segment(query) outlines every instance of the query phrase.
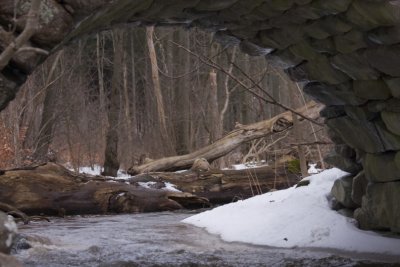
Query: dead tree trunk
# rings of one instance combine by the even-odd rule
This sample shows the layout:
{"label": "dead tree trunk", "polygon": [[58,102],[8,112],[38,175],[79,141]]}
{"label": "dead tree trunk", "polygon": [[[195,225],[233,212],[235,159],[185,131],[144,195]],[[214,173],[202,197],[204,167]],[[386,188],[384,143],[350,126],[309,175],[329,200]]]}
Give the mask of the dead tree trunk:
{"label": "dead tree trunk", "polygon": [[[133,175],[141,173],[159,171],[171,171],[189,168],[197,158],[204,158],[208,161],[211,162],[225,155],[242,144],[274,133],[284,131],[292,127],[293,123],[292,113],[287,111],[271,119],[243,126],[229,133],[225,136],[212,144],[186,155],[169,157],[156,160],[150,162],[139,166],[134,166],[129,169],[128,173]],[[315,118],[319,117],[319,110],[323,107],[315,102],[309,102],[306,106],[296,110],[303,115]]]}
{"label": "dead tree trunk", "polygon": [[102,174],[108,176],[117,176],[118,169],[120,164],[118,158],[118,139],[119,135],[118,131],[120,108],[120,94],[122,85],[121,82],[123,77],[122,72],[124,44],[124,31],[120,29],[114,30],[114,51],[112,83],[111,87],[110,100],[108,112],[108,127],[106,137],[105,159],[104,166],[104,170]]}

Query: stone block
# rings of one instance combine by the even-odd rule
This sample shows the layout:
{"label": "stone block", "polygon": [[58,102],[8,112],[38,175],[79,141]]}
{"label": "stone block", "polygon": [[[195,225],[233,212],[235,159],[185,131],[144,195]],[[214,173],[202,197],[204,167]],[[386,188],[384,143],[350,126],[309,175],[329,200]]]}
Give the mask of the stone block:
{"label": "stone block", "polygon": [[333,1],[319,0],[314,0],[310,5],[311,8],[319,10],[319,11],[325,15],[328,15],[341,13],[346,11],[349,7],[352,1],[353,0],[337,0]]}
{"label": "stone block", "polygon": [[391,132],[395,134],[400,136],[400,113],[391,112],[389,111],[382,111],[381,114],[382,119],[385,124],[387,129]]}
{"label": "stone block", "polygon": [[356,96],[353,90],[351,83],[346,83],[335,85],[330,85],[318,82],[312,82],[305,85],[303,89],[306,94],[310,96],[317,101],[329,106],[342,105],[359,105],[364,104],[367,100]]}
{"label": "stone block", "polygon": [[371,31],[367,33],[368,39],[375,43],[382,45],[391,45],[395,44],[400,43],[400,26],[394,26],[392,27],[380,27]]}
{"label": "stone block", "polygon": [[355,120],[347,116],[343,116],[334,119],[330,119],[326,120],[327,125],[337,133],[345,142],[347,144],[354,148],[370,153],[377,153],[384,152],[385,148],[383,143],[374,123],[367,121]]}
{"label": "stone block", "polygon": [[334,36],[333,38],[336,50],[344,54],[353,52],[359,49],[367,47],[368,45],[365,39],[364,33],[362,31],[356,30],[352,30],[350,31],[340,35]]}
{"label": "stone block", "polygon": [[394,4],[389,1],[377,2],[361,0],[354,0],[351,6],[348,10],[346,14],[347,19],[351,22],[359,27],[364,30],[369,30],[375,28],[379,26],[390,26],[398,24],[400,22],[400,18],[399,13],[400,7]]}
{"label": "stone block", "polygon": [[356,175],[353,179],[353,183],[352,188],[351,197],[354,203],[359,207],[361,207],[362,203],[362,198],[366,193],[367,187],[369,182],[368,181],[365,175],[364,171],[362,171]]}
{"label": "stone block", "polygon": [[347,115],[351,118],[355,120],[360,120],[369,121],[374,119],[378,117],[379,115],[379,113],[369,111],[367,107],[365,106],[345,106],[344,109]]}
{"label": "stone block", "polygon": [[303,60],[302,58],[295,56],[289,49],[286,49],[282,50],[276,50],[271,53],[266,55],[266,60],[273,66],[277,68],[286,69],[294,67],[300,64]]}
{"label": "stone block", "polygon": [[316,39],[324,39],[329,37],[330,36],[341,34],[348,32],[352,29],[352,26],[343,20],[336,16],[328,16],[318,20],[306,26],[304,31],[309,36]]}
{"label": "stone block", "polygon": [[343,157],[335,152],[330,152],[324,159],[325,162],[351,174],[356,174],[362,170],[362,166],[355,161],[355,159],[352,159]]}
{"label": "stone block", "polygon": [[276,28],[268,30],[260,31],[259,35],[261,44],[266,47],[269,47],[279,49],[284,49],[290,46],[299,42],[303,39],[303,30],[301,25],[291,25],[284,28]]}
{"label": "stone block", "polygon": [[337,85],[349,81],[350,77],[343,72],[333,67],[326,56],[321,55],[316,59],[312,61],[308,61],[306,64],[306,70],[309,74],[310,80],[315,81],[320,81],[328,84]]}
{"label": "stone block", "polygon": [[217,1],[213,0],[202,0],[196,5],[195,9],[199,11],[217,11],[225,9],[230,7],[238,1],[239,0],[221,0]]}
{"label": "stone block", "polygon": [[354,80],[377,80],[380,76],[379,72],[378,72],[370,66],[369,62],[363,54],[359,52],[354,53],[346,54],[339,54],[333,57],[331,61],[332,65],[336,68],[340,70],[345,73]]}
{"label": "stone block", "polygon": [[349,146],[345,144],[341,144],[339,145],[335,145],[334,147],[334,151],[339,155],[345,158],[354,159],[356,158],[356,151],[352,148]]}
{"label": "stone block", "polygon": [[400,150],[400,136],[389,131],[383,121],[379,118],[377,118],[374,122],[375,126],[380,137],[382,143],[385,149],[385,151],[395,151]]}
{"label": "stone block", "polygon": [[337,53],[337,51],[334,43],[332,38],[328,38],[324,39],[320,39],[322,40],[314,39],[310,39],[309,42],[310,46],[317,52],[331,55],[336,55]]}
{"label": "stone block", "polygon": [[[384,81],[388,87],[392,96],[398,98],[400,98],[400,78],[385,78]],[[399,35],[400,37],[400,32]]]}
{"label": "stone block", "polygon": [[272,52],[273,50],[274,49],[261,47],[249,41],[245,40],[240,43],[240,48],[242,51],[243,52],[250,55],[251,56],[263,56]]}
{"label": "stone block", "polygon": [[372,154],[368,153],[364,156],[363,163],[365,174],[368,180],[375,183],[380,182],[390,182],[400,180],[400,170],[397,165],[395,161],[395,157],[396,153],[394,152],[387,152],[389,153],[377,154]]}
{"label": "stone block", "polygon": [[375,48],[367,49],[366,52],[366,57],[370,65],[374,68],[384,73],[393,77],[400,77],[400,45],[395,45],[391,46],[380,46]]}
{"label": "stone block", "polygon": [[335,118],[346,115],[344,108],[344,106],[338,105],[334,106],[325,106],[320,112],[320,116],[321,116],[328,119]]}
{"label": "stone block", "polygon": [[355,94],[359,97],[366,98],[364,99],[379,100],[383,100],[387,99],[392,96],[391,95],[390,91],[386,84],[383,80],[357,80],[353,81],[353,87]]}
{"label": "stone block", "polygon": [[340,204],[347,208],[353,209],[357,207],[356,203],[354,203],[351,196],[352,194],[353,177],[351,176],[347,176],[336,180],[331,190],[331,193],[336,199]]}
{"label": "stone block", "polygon": [[395,233],[400,233],[400,182],[389,182],[387,183],[370,183],[367,188],[367,192],[362,201],[362,207],[356,210],[354,216],[358,222],[361,229],[368,230],[389,230]]}

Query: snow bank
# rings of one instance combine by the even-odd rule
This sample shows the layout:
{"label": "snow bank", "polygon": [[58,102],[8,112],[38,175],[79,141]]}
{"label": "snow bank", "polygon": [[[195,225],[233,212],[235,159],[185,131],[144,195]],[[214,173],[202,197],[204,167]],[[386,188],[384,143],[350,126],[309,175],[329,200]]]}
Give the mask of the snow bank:
{"label": "snow bank", "polygon": [[243,242],[259,245],[290,248],[297,247],[308,247],[329,248],[350,251],[378,253],[400,255],[400,239],[383,237],[374,232],[358,230],[355,220],[343,216],[329,208],[327,197],[335,180],[347,174],[337,169],[331,169],[309,177],[310,185],[297,188],[293,188],[268,193],[245,200],[225,205],[196,215],[183,220],[182,222],[205,228],[210,233],[220,235],[223,240]]}

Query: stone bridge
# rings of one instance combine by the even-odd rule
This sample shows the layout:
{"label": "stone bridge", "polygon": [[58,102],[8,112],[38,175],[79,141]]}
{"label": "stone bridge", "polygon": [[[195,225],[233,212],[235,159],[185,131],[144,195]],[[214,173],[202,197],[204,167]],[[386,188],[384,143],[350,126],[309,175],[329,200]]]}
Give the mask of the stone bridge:
{"label": "stone bridge", "polygon": [[[326,120],[332,140],[337,144],[334,152],[326,160],[349,172],[352,176],[337,182],[332,192],[344,206],[355,209],[354,215],[363,229],[389,230],[400,233],[400,65],[400,0],[161,0],[42,0],[40,19],[40,28],[27,45],[51,51],[83,35],[109,28],[114,24],[129,23],[133,26],[148,25],[181,25],[185,27],[198,27],[214,32],[216,40],[227,45],[239,45],[243,52],[253,55],[263,55],[274,65],[285,70],[292,80],[303,83],[305,92],[327,106],[321,113]],[[45,56],[27,50],[14,56],[11,62],[0,74],[0,109],[4,109],[29,74],[44,60]],[[9,29],[13,22],[14,0],[0,0],[0,52],[10,40]],[[30,5],[28,0],[19,0],[16,32],[22,31]]]}

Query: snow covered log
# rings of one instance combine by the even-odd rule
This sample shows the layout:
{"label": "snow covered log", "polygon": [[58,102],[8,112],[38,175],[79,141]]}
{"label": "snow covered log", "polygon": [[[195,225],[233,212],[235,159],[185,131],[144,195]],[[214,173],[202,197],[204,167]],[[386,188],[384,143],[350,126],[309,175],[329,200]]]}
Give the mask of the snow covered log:
{"label": "snow covered log", "polygon": [[10,170],[0,176],[0,202],[6,203],[30,215],[53,215],[94,214],[147,212],[173,210],[180,209],[185,207],[190,208],[209,206],[209,200],[186,193],[142,188],[122,181],[118,181],[100,176],[83,175],[72,172],[61,166],[54,163],[49,163],[28,169]]}
{"label": "snow covered log", "polygon": [[[133,166],[127,172],[132,175],[149,172],[166,171],[175,171],[190,168],[196,159],[203,158],[210,162],[211,162],[227,154],[242,144],[247,142],[267,136],[274,133],[284,131],[292,127],[292,113],[287,111],[270,119],[255,123],[241,126],[237,129],[233,130],[222,138],[209,145],[191,153],[185,155],[168,157],[155,160],[139,166]],[[319,112],[323,106],[312,101],[296,111],[312,119],[319,117]],[[299,120],[304,120],[304,118],[299,118]]]}
{"label": "snow covered log", "polygon": [[175,185],[177,189],[194,194],[197,196],[207,198],[213,204],[220,204],[229,203],[235,200],[242,199],[246,199],[255,195],[268,192],[272,189],[281,189],[291,187],[299,181],[298,176],[291,173],[286,170],[283,164],[275,168],[268,166],[248,169],[236,170],[223,170],[193,171],[191,170],[177,173],[171,172],[158,172],[141,174],[131,178],[129,182],[134,183],[141,182],[154,184],[167,182]]}

